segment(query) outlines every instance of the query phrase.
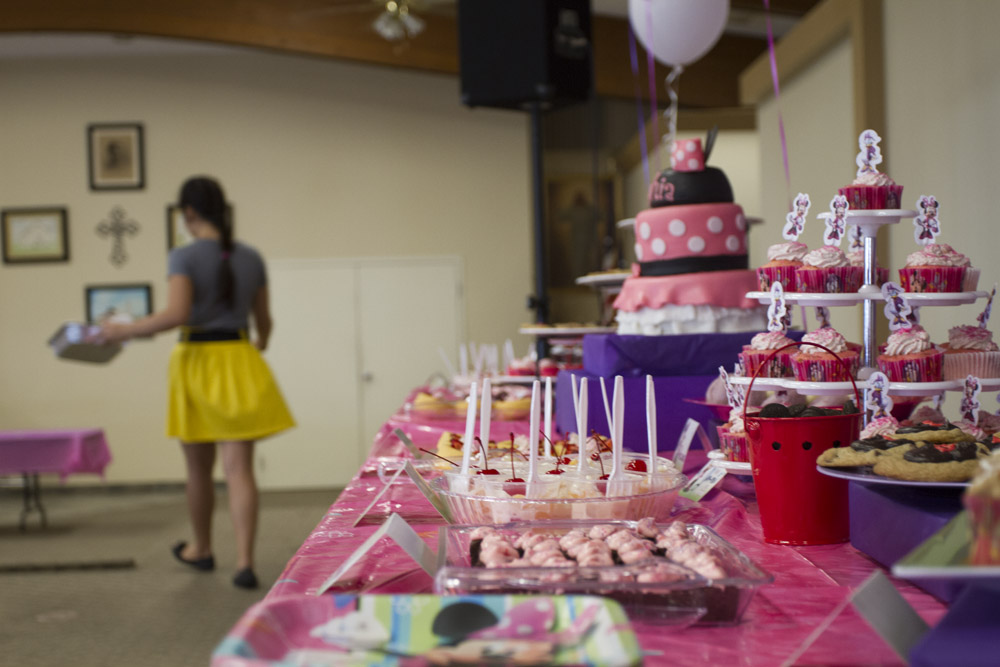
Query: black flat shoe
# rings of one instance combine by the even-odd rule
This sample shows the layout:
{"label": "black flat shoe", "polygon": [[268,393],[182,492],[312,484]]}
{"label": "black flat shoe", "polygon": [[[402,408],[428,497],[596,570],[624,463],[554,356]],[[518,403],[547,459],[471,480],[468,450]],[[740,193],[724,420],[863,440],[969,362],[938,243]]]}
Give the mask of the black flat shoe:
{"label": "black flat shoe", "polygon": [[234,586],[246,589],[256,589],[259,584],[256,575],[250,567],[244,568],[237,572],[233,579]]}
{"label": "black flat shoe", "polygon": [[215,566],[214,556],[210,556],[198,559],[190,560],[183,557],[182,553],[187,543],[182,541],[174,545],[171,550],[175,558],[179,561],[199,571],[209,571],[214,570]]}

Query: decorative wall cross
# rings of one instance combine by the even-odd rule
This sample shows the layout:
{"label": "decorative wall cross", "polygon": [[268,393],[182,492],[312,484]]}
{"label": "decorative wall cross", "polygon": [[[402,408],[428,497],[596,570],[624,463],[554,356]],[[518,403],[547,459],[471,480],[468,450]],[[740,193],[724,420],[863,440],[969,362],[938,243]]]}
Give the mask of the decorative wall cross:
{"label": "decorative wall cross", "polygon": [[110,258],[111,263],[117,267],[121,267],[126,261],[128,257],[124,245],[124,237],[137,235],[140,227],[138,223],[128,218],[126,212],[120,207],[116,206],[111,211],[108,218],[98,224],[96,230],[100,237],[112,237],[113,243]]}

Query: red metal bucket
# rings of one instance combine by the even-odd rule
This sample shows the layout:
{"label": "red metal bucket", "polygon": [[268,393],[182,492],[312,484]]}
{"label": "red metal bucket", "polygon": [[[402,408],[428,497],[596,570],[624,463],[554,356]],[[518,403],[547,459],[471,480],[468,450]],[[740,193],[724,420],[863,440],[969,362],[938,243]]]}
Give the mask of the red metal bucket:
{"label": "red metal bucket", "polygon": [[[859,437],[861,399],[856,385],[851,378],[859,413],[812,417],[766,418],[747,414],[744,404],[744,423],[749,444],[751,468],[765,542],[792,545],[815,545],[845,542],[849,539],[848,490],[847,481],[818,473],[816,460],[821,453],[833,447],[846,446]],[[847,368],[847,364],[828,348],[814,343],[803,342],[823,349],[832,354]],[[748,397],[757,376],[756,371],[747,390]],[[772,355],[794,345],[788,345],[772,352]]]}

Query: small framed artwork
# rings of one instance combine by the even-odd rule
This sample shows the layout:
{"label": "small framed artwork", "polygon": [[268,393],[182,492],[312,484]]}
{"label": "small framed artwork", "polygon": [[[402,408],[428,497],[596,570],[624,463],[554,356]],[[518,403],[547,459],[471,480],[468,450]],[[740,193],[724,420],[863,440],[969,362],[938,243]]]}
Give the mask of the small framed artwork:
{"label": "small framed artwork", "polygon": [[151,314],[153,309],[152,298],[152,289],[150,284],[109,284],[88,286],[85,289],[85,299],[86,319],[87,323],[98,323],[113,318],[125,320],[135,320]]}
{"label": "small framed artwork", "polygon": [[88,147],[88,165],[90,190],[127,190],[144,188],[144,166],[143,125],[136,123],[107,123],[87,125]]}
{"label": "small framed artwork", "polygon": [[36,208],[13,208],[0,210],[0,239],[2,239],[2,255],[4,263],[67,262],[69,258],[68,223],[67,209],[62,207],[40,207]]}
{"label": "small framed artwork", "polygon": [[166,211],[167,247],[168,251],[191,243],[194,239],[188,231],[185,221],[182,209],[176,205],[167,205]]}

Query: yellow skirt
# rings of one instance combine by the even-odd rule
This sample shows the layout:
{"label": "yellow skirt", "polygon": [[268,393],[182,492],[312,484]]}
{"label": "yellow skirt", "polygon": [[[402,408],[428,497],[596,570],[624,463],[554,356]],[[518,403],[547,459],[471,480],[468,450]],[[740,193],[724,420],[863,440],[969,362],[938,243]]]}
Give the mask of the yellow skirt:
{"label": "yellow skirt", "polygon": [[246,340],[204,342],[178,342],[170,356],[167,436],[189,443],[201,442],[258,440],[292,427],[295,423],[266,362],[255,347]]}

